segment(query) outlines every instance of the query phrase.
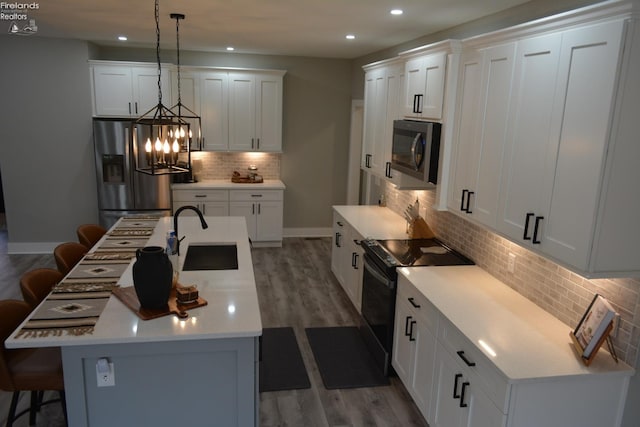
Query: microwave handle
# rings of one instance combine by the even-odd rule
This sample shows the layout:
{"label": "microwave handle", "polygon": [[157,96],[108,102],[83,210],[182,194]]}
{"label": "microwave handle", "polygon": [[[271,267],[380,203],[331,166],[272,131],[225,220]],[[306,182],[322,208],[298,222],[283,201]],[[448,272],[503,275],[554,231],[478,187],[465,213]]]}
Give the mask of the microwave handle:
{"label": "microwave handle", "polygon": [[412,143],[411,147],[411,151],[412,157],[416,171],[419,170],[420,164],[416,159],[416,148],[419,141],[422,135],[421,133],[417,133]]}

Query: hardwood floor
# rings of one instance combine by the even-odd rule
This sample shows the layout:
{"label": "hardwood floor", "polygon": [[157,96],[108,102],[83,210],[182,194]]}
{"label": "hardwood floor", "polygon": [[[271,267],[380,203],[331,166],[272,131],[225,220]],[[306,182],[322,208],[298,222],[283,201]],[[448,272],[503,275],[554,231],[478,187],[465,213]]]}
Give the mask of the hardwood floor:
{"label": "hardwood floor", "polygon": [[[284,240],[282,248],[253,248],[252,254],[263,327],[292,326],[295,332],[311,384],[311,389],[260,393],[260,427],[289,426],[395,426],[428,426],[398,378],[392,378],[389,386],[356,389],[330,390],[325,389],[304,331],[305,327],[358,325],[359,315],[330,271],[331,240],[327,238],[319,239],[290,238]],[[19,276],[29,269],[42,266],[54,266],[52,257],[35,255],[8,255],[0,249],[0,298],[21,298],[18,285]],[[51,411],[38,419],[38,426],[58,426],[62,424],[52,406]],[[0,392],[0,423],[4,424],[9,403],[10,393]],[[16,427],[26,426],[28,420],[24,417]]]}

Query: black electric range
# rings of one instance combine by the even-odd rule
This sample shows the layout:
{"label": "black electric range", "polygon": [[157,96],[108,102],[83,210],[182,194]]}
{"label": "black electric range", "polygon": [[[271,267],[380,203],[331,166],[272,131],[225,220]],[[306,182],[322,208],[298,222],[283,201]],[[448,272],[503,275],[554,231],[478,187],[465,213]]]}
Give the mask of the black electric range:
{"label": "black electric range", "polygon": [[372,261],[376,263],[387,275],[394,275],[395,268],[399,267],[436,266],[467,265],[474,265],[473,261],[456,251],[450,248],[436,238],[430,239],[401,239],[379,240],[367,239],[362,241],[361,245]]}

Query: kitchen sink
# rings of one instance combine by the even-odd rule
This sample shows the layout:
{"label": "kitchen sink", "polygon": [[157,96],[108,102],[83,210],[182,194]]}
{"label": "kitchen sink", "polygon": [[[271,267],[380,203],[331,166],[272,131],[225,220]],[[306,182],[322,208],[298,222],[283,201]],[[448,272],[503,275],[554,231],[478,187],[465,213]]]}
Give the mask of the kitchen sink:
{"label": "kitchen sink", "polygon": [[182,270],[185,271],[210,270],[238,270],[237,248],[237,244],[221,243],[210,244],[189,244]]}

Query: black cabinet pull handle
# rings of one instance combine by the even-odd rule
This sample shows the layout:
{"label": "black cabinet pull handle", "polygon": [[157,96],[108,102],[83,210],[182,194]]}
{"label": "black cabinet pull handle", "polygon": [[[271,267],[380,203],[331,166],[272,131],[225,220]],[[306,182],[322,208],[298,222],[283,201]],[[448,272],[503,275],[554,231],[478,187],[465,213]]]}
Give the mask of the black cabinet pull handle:
{"label": "black cabinet pull handle", "polygon": [[366,154],[365,157],[365,167],[367,168],[371,168],[370,160],[371,160],[372,155],[370,154]]}
{"label": "black cabinet pull handle", "polygon": [[465,197],[468,192],[468,190],[467,189],[463,189],[462,192],[461,202],[460,209],[461,211],[465,211]]}
{"label": "black cabinet pull handle", "polygon": [[415,94],[414,97],[413,104],[413,108],[412,112],[415,113],[422,113],[421,104],[421,102],[420,102],[423,95],[421,94]]}
{"label": "black cabinet pull handle", "polygon": [[359,246],[361,245],[361,241],[357,240],[358,239],[353,239],[354,244],[358,245]]}
{"label": "black cabinet pull handle", "polygon": [[391,173],[391,162],[386,162],[385,172],[385,176],[388,178],[392,178]]}
{"label": "black cabinet pull handle", "polygon": [[138,104],[139,103],[135,102],[135,113],[138,114]]}
{"label": "black cabinet pull handle", "polygon": [[356,253],[355,256],[355,260],[354,269],[358,270],[357,269],[359,268],[358,265],[359,254]]}
{"label": "black cabinet pull handle", "polygon": [[336,247],[341,247],[340,240],[341,234],[339,233],[335,233],[335,243]]}
{"label": "black cabinet pull handle", "polygon": [[468,191],[467,200],[465,211],[466,213],[470,214],[474,213],[470,210],[470,202],[471,196],[475,194],[476,193],[472,191]]}
{"label": "black cabinet pull handle", "polygon": [[537,216],[535,219],[533,237],[532,243],[535,244],[540,244],[541,242],[538,238],[538,234],[540,223],[544,218],[543,216]]}
{"label": "black cabinet pull handle", "polygon": [[415,302],[413,297],[409,297],[408,300],[414,308],[419,308],[422,306],[416,303]]}
{"label": "black cabinet pull handle", "polygon": [[406,316],[405,323],[405,336],[410,336],[409,327],[409,322],[411,321],[412,317],[413,316]]}
{"label": "black cabinet pull handle", "polygon": [[260,147],[260,138],[257,138],[257,145],[256,149],[258,149],[259,151]]}
{"label": "black cabinet pull handle", "polygon": [[336,222],[338,226],[343,227],[343,223],[339,221]]}
{"label": "black cabinet pull handle", "polygon": [[455,375],[454,379],[454,383],[453,398],[456,399],[460,398],[460,395],[457,390],[458,388],[458,382],[461,377],[462,379],[462,375],[463,374],[459,373]]}
{"label": "black cabinet pull handle", "polygon": [[467,356],[464,355],[464,351],[457,351],[458,356],[470,367],[476,366],[476,363],[471,361],[465,357]]}
{"label": "black cabinet pull handle", "polygon": [[131,102],[128,103],[128,109],[130,115],[132,113],[131,108]]}
{"label": "black cabinet pull handle", "polygon": [[417,322],[412,320],[410,323],[409,337],[409,341],[415,341],[415,338],[413,336],[413,327]]}
{"label": "black cabinet pull handle", "polygon": [[465,398],[465,393],[466,387],[470,385],[470,383],[465,381],[462,384],[460,399],[460,403],[459,405],[462,409],[463,408],[468,406],[468,404],[464,402]]}
{"label": "black cabinet pull handle", "polygon": [[534,216],[535,214],[530,212],[526,214],[526,218],[525,221],[523,239],[526,240],[531,240],[531,238],[532,237],[528,236],[528,231],[530,220],[530,218]]}

